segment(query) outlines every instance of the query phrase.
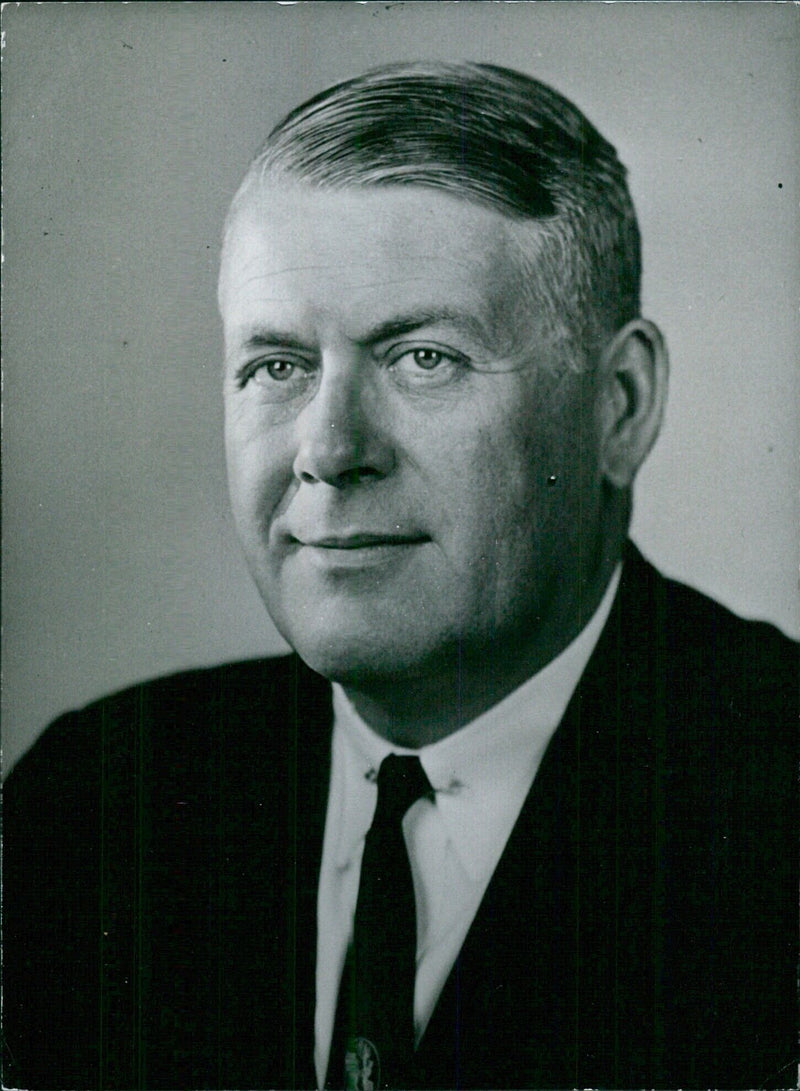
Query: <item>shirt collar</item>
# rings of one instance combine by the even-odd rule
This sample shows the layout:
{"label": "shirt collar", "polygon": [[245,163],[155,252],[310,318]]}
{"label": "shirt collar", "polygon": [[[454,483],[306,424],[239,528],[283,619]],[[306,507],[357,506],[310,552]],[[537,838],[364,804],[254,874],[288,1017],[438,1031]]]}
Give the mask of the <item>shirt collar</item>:
{"label": "shirt collar", "polygon": [[466,872],[477,882],[488,877],[492,871],[529,790],[545,750],[563,715],[596,645],[612,607],[622,568],[618,565],[596,612],[578,636],[550,663],[482,715],[441,740],[417,750],[395,746],[374,732],[358,715],[340,685],[333,685],[335,724],[333,746],[334,769],[338,769],[343,792],[340,831],[336,853],[337,867],[347,867],[358,851],[372,819],[376,797],[375,778],[382,759],[390,753],[417,754],[436,794],[436,805],[448,837]]}

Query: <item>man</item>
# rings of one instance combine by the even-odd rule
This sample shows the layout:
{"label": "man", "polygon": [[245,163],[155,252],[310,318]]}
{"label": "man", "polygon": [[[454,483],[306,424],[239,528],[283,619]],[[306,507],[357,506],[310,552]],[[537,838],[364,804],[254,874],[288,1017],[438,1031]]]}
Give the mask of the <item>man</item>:
{"label": "man", "polygon": [[[271,615],[297,656],[186,674],[133,688],[56,722],[11,778],[6,807],[6,1009],[11,1079],[27,1087],[335,1087],[792,1086],[796,1073],[796,660],[793,646],[769,626],[743,622],[696,593],[661,578],[626,541],[634,478],[658,433],[666,390],[667,356],[657,328],[639,315],[639,237],[622,167],[610,146],[569,102],[532,79],[490,66],[401,65],[371,73],[313,98],[276,127],[239,188],[225,227],[219,293],[225,338],[226,443],[233,508],[247,560]],[[390,797],[418,779],[401,805]]]}

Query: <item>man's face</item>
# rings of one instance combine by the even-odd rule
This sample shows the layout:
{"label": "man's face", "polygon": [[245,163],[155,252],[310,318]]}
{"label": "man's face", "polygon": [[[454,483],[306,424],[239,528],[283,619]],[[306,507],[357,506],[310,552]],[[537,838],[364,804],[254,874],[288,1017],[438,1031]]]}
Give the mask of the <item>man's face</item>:
{"label": "man's face", "polygon": [[558,349],[526,291],[509,220],[498,213],[424,187],[353,188],[335,191],[267,183],[249,194],[234,219],[223,256],[220,291],[225,338],[226,444],[234,515],[250,568],[277,628],[313,669],[347,684],[374,677],[401,681],[469,656],[514,654],[576,595],[579,553],[596,532],[600,502],[590,383],[564,374]]}

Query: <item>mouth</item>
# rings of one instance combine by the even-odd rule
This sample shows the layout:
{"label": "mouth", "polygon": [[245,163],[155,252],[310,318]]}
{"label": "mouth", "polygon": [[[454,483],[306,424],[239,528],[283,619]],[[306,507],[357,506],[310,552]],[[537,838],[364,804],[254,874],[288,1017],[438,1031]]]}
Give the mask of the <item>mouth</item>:
{"label": "mouth", "polygon": [[337,550],[359,550],[387,546],[403,546],[423,543],[429,539],[421,535],[410,535],[367,533],[354,533],[345,535],[327,536],[305,540],[297,540],[301,546],[320,549]]}
{"label": "mouth", "polygon": [[396,563],[415,548],[431,540],[422,534],[402,534],[392,533],[354,532],[338,535],[328,535],[303,539],[294,538],[294,542],[300,555],[304,555],[316,566],[326,571],[363,569],[379,565]]}

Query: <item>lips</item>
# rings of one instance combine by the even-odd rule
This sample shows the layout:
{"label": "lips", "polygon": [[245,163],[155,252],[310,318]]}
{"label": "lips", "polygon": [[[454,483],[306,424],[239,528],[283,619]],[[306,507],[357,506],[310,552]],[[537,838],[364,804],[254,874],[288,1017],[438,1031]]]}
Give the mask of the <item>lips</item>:
{"label": "lips", "polygon": [[288,540],[289,554],[329,577],[351,577],[359,572],[373,571],[379,567],[390,568],[400,566],[416,552],[416,548],[430,541],[429,536],[418,533],[407,533],[353,530],[342,533],[330,534],[291,534]]}
{"label": "lips", "polygon": [[425,536],[412,534],[407,535],[399,534],[389,534],[366,532],[358,532],[341,535],[330,535],[305,539],[297,539],[301,545],[322,549],[341,550],[355,550],[372,548],[378,546],[398,546],[418,544],[428,540]]}

